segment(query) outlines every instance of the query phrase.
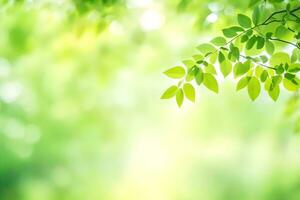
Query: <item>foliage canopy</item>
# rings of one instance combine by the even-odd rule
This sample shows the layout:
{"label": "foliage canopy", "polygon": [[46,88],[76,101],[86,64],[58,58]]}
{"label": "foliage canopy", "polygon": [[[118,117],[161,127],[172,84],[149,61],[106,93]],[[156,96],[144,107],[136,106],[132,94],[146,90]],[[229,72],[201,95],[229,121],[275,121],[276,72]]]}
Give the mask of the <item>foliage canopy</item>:
{"label": "foliage canopy", "polygon": [[[278,99],[282,85],[285,89],[291,92],[296,92],[299,90],[300,80],[297,76],[300,69],[300,3],[297,1],[284,2],[271,0],[267,1],[252,0],[249,5],[253,10],[251,17],[241,13],[237,15],[237,24],[222,30],[223,36],[214,37],[210,42],[198,45],[197,49],[200,53],[193,55],[191,59],[182,61],[183,65],[174,67],[164,72],[169,78],[177,79],[179,83],[168,88],[161,98],[166,99],[175,98],[179,107],[181,106],[185,97],[191,101],[195,101],[195,86],[203,85],[213,92],[218,93],[219,89],[218,85],[217,70],[225,78],[231,75],[236,79],[236,91],[247,89],[249,97],[253,101],[257,99],[263,89],[267,92],[271,99],[275,101]],[[277,10],[274,6],[275,3],[277,8],[279,3],[283,9]],[[189,90],[184,89],[188,83]],[[193,98],[190,98],[192,93]]]}

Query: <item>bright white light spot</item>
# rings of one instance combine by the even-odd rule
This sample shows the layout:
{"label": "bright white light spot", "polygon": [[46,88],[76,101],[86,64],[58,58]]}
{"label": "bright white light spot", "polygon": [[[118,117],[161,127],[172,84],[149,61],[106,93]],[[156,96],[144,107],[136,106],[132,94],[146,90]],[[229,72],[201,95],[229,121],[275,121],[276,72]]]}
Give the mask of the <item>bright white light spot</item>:
{"label": "bright white light spot", "polygon": [[223,9],[223,5],[222,5],[218,3],[209,3],[208,7],[210,11],[215,12],[219,11]]}
{"label": "bright white light spot", "polygon": [[146,7],[152,4],[154,2],[151,0],[128,0],[127,5],[129,8],[141,8]]}
{"label": "bright white light spot", "polygon": [[158,29],[162,26],[164,19],[164,18],[158,11],[152,10],[146,10],[142,15],[140,19],[140,23],[141,27],[144,31],[149,31]]}
{"label": "bright white light spot", "polygon": [[155,174],[165,170],[168,166],[169,161],[168,154],[168,153],[164,147],[164,145],[159,141],[155,140],[155,138],[149,137],[143,137],[138,140],[134,146],[132,150],[131,156],[129,161],[130,165],[130,166],[137,174],[146,172]]}
{"label": "bright white light spot", "polygon": [[6,122],[4,128],[3,126],[4,133],[6,136],[12,139],[23,139],[25,134],[25,132],[24,125],[22,124],[18,121],[14,119],[8,119]]}
{"label": "bright white light spot", "polygon": [[11,71],[11,67],[9,62],[8,61],[4,59],[0,59],[0,78],[3,78],[8,77]]}
{"label": "bright white light spot", "polygon": [[121,24],[116,21],[114,21],[110,24],[109,28],[109,32],[114,35],[123,35],[124,32],[122,27]]}
{"label": "bright white light spot", "polygon": [[210,23],[213,23],[217,21],[218,17],[218,15],[214,13],[211,13],[211,14],[207,16],[206,21]]}
{"label": "bright white light spot", "polygon": [[5,102],[9,103],[14,101],[20,96],[22,89],[20,84],[15,82],[10,82],[3,84],[0,89],[0,98],[4,100]]}

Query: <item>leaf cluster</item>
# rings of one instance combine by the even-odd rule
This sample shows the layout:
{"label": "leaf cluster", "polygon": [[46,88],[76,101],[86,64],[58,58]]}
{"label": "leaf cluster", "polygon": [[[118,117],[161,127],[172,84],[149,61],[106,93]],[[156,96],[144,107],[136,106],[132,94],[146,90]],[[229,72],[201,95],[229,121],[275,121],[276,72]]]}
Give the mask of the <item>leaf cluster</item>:
{"label": "leaf cluster", "polygon": [[[264,13],[264,8],[259,5],[253,9],[252,17],[242,14],[237,14],[237,25],[226,28],[222,30],[223,36],[214,37],[210,42],[198,45],[197,49],[199,53],[193,55],[191,59],[183,60],[183,65],[174,67],[164,72],[165,75],[173,79],[178,80],[177,84],[170,86],[162,95],[161,99],[169,99],[175,97],[177,103],[180,108],[185,98],[194,102],[196,97],[196,87],[203,85],[208,89],[216,93],[220,90],[216,76],[220,73],[225,77],[232,76],[236,81],[236,91],[247,89],[249,97],[254,102],[264,89],[275,102],[278,98],[282,87],[289,91],[294,92],[299,91],[300,81],[298,74],[300,67],[300,32],[299,34],[300,19],[297,14],[300,12],[300,6],[288,3],[285,9],[279,11],[275,11],[269,16],[263,19],[260,13]],[[292,49],[292,51],[281,51],[281,44]],[[285,38],[292,38],[288,40]]]}

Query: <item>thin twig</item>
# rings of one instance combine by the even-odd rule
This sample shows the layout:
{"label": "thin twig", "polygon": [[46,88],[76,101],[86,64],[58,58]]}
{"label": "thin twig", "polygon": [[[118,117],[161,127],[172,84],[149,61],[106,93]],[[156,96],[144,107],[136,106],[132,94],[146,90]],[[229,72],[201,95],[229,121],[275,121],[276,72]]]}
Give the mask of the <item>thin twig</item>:
{"label": "thin twig", "polygon": [[255,63],[261,66],[269,69],[276,70],[276,68],[272,67],[269,66],[259,62],[255,61],[254,58],[247,56],[241,55],[239,56],[245,59],[250,59],[251,60]]}
{"label": "thin twig", "polygon": [[300,47],[298,45],[291,42],[287,41],[277,38],[271,38],[273,37],[269,38],[271,40],[280,42],[288,44],[294,46],[299,49],[300,49]]}

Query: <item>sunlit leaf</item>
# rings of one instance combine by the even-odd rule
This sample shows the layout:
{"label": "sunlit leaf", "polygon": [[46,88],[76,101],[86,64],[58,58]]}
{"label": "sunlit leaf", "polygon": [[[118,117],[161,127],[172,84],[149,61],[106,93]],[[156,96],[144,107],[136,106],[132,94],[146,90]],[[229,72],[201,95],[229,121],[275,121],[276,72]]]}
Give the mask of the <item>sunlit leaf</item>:
{"label": "sunlit leaf", "polygon": [[294,92],[298,90],[299,90],[299,85],[297,85],[293,82],[292,81],[285,78],[283,80],[283,85],[286,90]]}
{"label": "sunlit leaf", "polygon": [[252,101],[253,101],[259,96],[261,89],[261,87],[259,81],[256,77],[251,77],[251,78],[248,84],[248,94]]}
{"label": "sunlit leaf", "polygon": [[271,55],[274,53],[275,49],[275,48],[274,44],[270,41],[267,40],[266,43],[266,45],[265,45],[267,53]]}
{"label": "sunlit leaf", "polygon": [[193,86],[194,85],[192,85],[189,83],[185,83],[183,86],[183,90],[185,95],[187,98],[188,99],[193,102],[195,102],[195,90]]}
{"label": "sunlit leaf", "polygon": [[218,92],[218,85],[217,81],[214,76],[208,73],[204,73],[204,78],[203,82],[206,87],[212,91],[216,92],[217,94]]}
{"label": "sunlit leaf", "polygon": [[213,74],[217,74],[217,73],[214,66],[211,64],[207,64],[209,65],[205,66],[205,72],[208,73]]}
{"label": "sunlit leaf", "polygon": [[211,43],[217,46],[222,46],[226,45],[226,39],[223,37],[217,37],[213,39],[212,38]]}
{"label": "sunlit leaf", "polygon": [[197,68],[195,65],[193,67],[188,69],[188,72],[185,80],[188,82],[193,80],[194,78],[195,70],[196,72]]}
{"label": "sunlit leaf", "polygon": [[235,37],[238,33],[239,32],[245,31],[244,30],[244,29],[240,27],[236,26],[235,26],[221,30],[223,31],[223,35],[226,37],[231,38]]}
{"label": "sunlit leaf", "polygon": [[282,52],[278,52],[278,53],[273,54],[270,59],[270,63],[272,66],[276,66],[278,65],[287,63],[290,64],[290,56],[286,53]]}
{"label": "sunlit leaf", "polygon": [[263,67],[259,66],[258,65],[255,69],[255,75],[258,79],[260,77],[264,70]]}
{"label": "sunlit leaf", "polygon": [[295,48],[292,53],[291,59],[291,63],[292,61],[293,63],[297,61],[297,60],[300,61],[300,49],[296,48]]}
{"label": "sunlit leaf", "polygon": [[177,79],[182,78],[184,77],[185,73],[185,71],[183,67],[178,66],[171,68],[164,72],[164,74],[171,78]]}
{"label": "sunlit leaf", "polygon": [[178,87],[176,86],[172,86],[170,87],[165,91],[161,97],[161,99],[167,99],[171,98],[175,96],[178,90]]}
{"label": "sunlit leaf", "polygon": [[197,68],[197,70],[195,72],[195,79],[197,84],[200,85],[201,85],[202,81],[203,83],[204,75],[203,70],[201,68]]}
{"label": "sunlit leaf", "polygon": [[280,92],[280,88],[277,84],[272,90],[268,90],[268,93],[271,98],[275,101],[278,99]]}
{"label": "sunlit leaf", "polygon": [[184,93],[182,89],[179,89],[176,94],[176,100],[178,107],[181,107],[184,100]]}
{"label": "sunlit leaf", "polygon": [[204,59],[204,56],[199,54],[194,55],[192,56],[193,58],[196,62]]}
{"label": "sunlit leaf", "polygon": [[216,48],[212,45],[208,43],[205,43],[200,45],[196,48],[199,50],[199,51],[205,55],[205,54],[210,53],[216,51]]}
{"label": "sunlit leaf", "polygon": [[188,68],[189,68],[193,67],[196,63],[192,60],[183,60],[182,63]]}
{"label": "sunlit leaf", "polygon": [[251,66],[247,63],[243,63],[239,62],[235,64],[234,68],[233,72],[234,70],[234,77],[236,78],[243,75],[249,71],[250,67]]}
{"label": "sunlit leaf", "polygon": [[222,73],[224,77],[226,77],[231,73],[232,69],[232,65],[230,61],[229,60],[225,60],[221,63],[220,64],[220,68]]}
{"label": "sunlit leaf", "polygon": [[238,82],[237,85],[236,90],[238,91],[246,87],[247,86],[250,79],[250,78],[246,76],[246,77],[241,78]]}
{"label": "sunlit leaf", "polygon": [[242,14],[238,14],[238,21],[239,25],[245,28],[250,28],[252,23],[251,24],[251,19],[247,16]]}
{"label": "sunlit leaf", "polygon": [[298,63],[292,63],[289,67],[288,72],[294,72],[295,73],[300,71],[300,64]]}
{"label": "sunlit leaf", "polygon": [[218,52],[215,52],[211,54],[209,60],[211,64],[214,64],[216,61],[218,57]]}

